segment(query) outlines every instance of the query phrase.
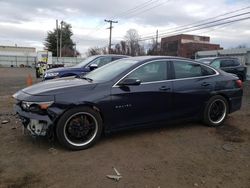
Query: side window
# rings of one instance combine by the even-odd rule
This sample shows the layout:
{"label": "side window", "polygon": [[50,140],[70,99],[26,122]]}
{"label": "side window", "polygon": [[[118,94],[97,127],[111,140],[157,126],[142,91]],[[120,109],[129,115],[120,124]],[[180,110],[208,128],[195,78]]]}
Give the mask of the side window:
{"label": "side window", "polygon": [[239,66],[240,64],[239,60],[237,59],[235,59],[234,62],[234,66]]}
{"label": "side window", "polygon": [[93,64],[97,64],[98,67],[100,67],[112,61],[112,57],[102,57],[98,58],[89,65]]}
{"label": "side window", "polygon": [[206,66],[201,65],[202,76],[206,76],[216,74],[216,72],[212,69]]}
{"label": "side window", "polygon": [[221,67],[229,67],[236,66],[234,64],[234,60],[221,60]]}
{"label": "side window", "polygon": [[174,63],[173,61],[174,67],[175,77],[176,79],[185,78],[190,78],[195,77],[206,76],[215,74],[215,71],[210,68],[196,63],[181,61],[175,61]]}
{"label": "side window", "polygon": [[142,66],[131,73],[125,78],[135,78],[141,80],[141,82],[149,82],[165,80],[167,79],[167,62],[165,61],[159,61],[150,63],[147,64]]}
{"label": "side window", "polygon": [[220,69],[221,65],[220,60],[214,60],[210,65],[215,68]]}

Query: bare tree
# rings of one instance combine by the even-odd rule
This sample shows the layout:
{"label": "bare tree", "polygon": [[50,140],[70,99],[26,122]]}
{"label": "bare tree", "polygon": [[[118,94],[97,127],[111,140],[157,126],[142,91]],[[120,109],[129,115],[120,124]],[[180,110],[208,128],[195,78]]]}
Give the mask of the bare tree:
{"label": "bare tree", "polygon": [[125,39],[129,48],[129,55],[134,56],[139,55],[140,49],[139,41],[140,37],[137,31],[138,30],[132,29],[130,29],[126,32]]}
{"label": "bare tree", "polygon": [[[140,45],[139,41],[140,37],[138,33],[135,29],[131,29],[127,31],[125,36],[125,40],[123,40],[116,44],[110,51],[114,54],[119,54],[135,56],[141,55],[145,55],[145,50],[143,45]],[[90,48],[88,49],[87,56],[102,54],[107,54],[108,52],[107,48],[93,47],[95,48]]]}
{"label": "bare tree", "polygon": [[127,53],[127,45],[125,41],[120,41],[121,49],[121,54],[126,55]]}
{"label": "bare tree", "polygon": [[155,39],[151,39],[153,40],[149,43],[149,48],[147,52],[147,55],[160,55],[160,49],[159,51],[158,46]]}
{"label": "bare tree", "polygon": [[119,43],[115,45],[115,48],[113,53],[116,54],[121,54],[121,45]]}
{"label": "bare tree", "polygon": [[96,47],[92,47],[94,48],[89,48],[87,54],[85,55],[89,56],[98,55],[102,54],[101,49],[102,48]]}
{"label": "bare tree", "polygon": [[108,49],[105,47],[91,47],[93,48],[89,48],[87,53],[85,54],[88,56],[99,55],[104,54],[108,54]]}

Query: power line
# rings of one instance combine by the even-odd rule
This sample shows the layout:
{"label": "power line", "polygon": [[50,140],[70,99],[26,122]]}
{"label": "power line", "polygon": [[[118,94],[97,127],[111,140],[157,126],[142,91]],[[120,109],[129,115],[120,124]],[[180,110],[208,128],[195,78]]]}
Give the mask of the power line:
{"label": "power line", "polygon": [[[224,22],[211,25],[199,28],[188,30],[185,31],[184,32],[188,32],[200,30],[213,27],[227,24],[236,22],[245,20],[250,19],[250,17],[244,17],[246,18],[242,18],[228,21]],[[176,35],[181,33],[179,32],[180,33],[174,33],[171,35],[161,35],[161,37],[166,37]],[[152,39],[153,37],[145,39],[141,39],[138,41],[143,41]],[[183,31],[182,30],[181,34],[183,32]]]}
{"label": "power line", "polygon": [[113,17],[123,17],[123,15],[127,15],[132,13],[138,10],[139,9],[141,9],[155,3],[159,1],[160,0],[151,0],[147,1],[138,5],[133,8],[123,12]]}
{"label": "power line", "polygon": [[[136,12],[136,15],[139,15],[146,12],[150,10],[158,7],[164,4],[168,1],[169,1],[171,0],[166,0],[166,1],[158,4],[154,6],[147,9],[145,9],[141,11],[140,10],[137,14]],[[133,14],[133,13],[132,12],[132,14]]]}
{"label": "power line", "polygon": [[[170,32],[162,33],[159,35],[163,35],[175,33],[179,31],[184,31],[188,29],[196,28],[201,26],[208,25],[214,23],[219,22],[233,18],[245,15],[250,13],[250,12],[247,12],[243,13],[231,16],[216,20],[208,22],[202,24],[194,25],[190,27],[187,27],[180,29],[170,31]],[[152,36],[147,36],[140,38],[142,39],[151,38],[155,35],[150,35]]]}
{"label": "power line", "polygon": [[[205,33],[206,31],[206,33],[221,29],[225,28],[227,26],[234,24],[234,22],[230,23],[228,23],[221,25],[210,28],[206,28],[208,29],[210,30],[208,30],[197,33],[196,34],[196,35],[200,35]],[[185,33],[190,33],[188,32],[187,32]]]}
{"label": "power line", "polygon": [[[126,14],[130,14],[132,10],[132,12],[136,11],[136,9],[140,9],[148,6],[160,0],[149,0],[145,2],[137,5],[135,7],[122,12],[122,13],[116,15],[111,17],[110,20],[112,20],[118,17],[121,17]],[[96,30],[94,32],[92,31],[87,34],[88,35],[95,33],[101,29],[105,26],[105,23],[102,23],[98,25],[92,30]]]}
{"label": "power line", "polygon": [[[201,20],[200,20],[196,22],[191,23],[180,26],[175,27],[168,29],[162,31],[162,32],[169,31],[185,27],[195,25],[193,24],[198,24],[206,21],[218,18],[223,16],[232,14],[238,12],[245,10],[250,8],[250,6],[246,6],[248,7],[245,7],[231,11],[226,13],[220,14],[216,16]],[[153,33],[149,33],[144,35],[148,35],[149,36],[155,34]]]}
{"label": "power line", "polygon": [[[143,13],[147,11],[157,7],[167,2],[164,2],[152,7],[149,6],[153,5],[155,3],[161,1],[159,0],[150,0],[148,1],[147,1],[138,5],[133,8],[127,10],[121,13],[114,16],[109,20],[111,20],[119,18],[126,17],[131,14],[135,14],[138,10],[140,10],[144,9],[143,11],[139,12],[139,14]],[[98,25],[94,28],[95,30],[94,32],[92,31],[87,34],[88,35],[95,33],[103,28],[104,28],[105,24],[106,23],[103,23]],[[150,7],[151,8],[145,9],[143,8],[147,8],[145,7]],[[170,0],[166,0],[168,1]]]}
{"label": "power line", "polygon": [[[241,14],[240,14],[224,18],[216,20],[201,24],[196,25],[189,27],[185,28],[188,29],[194,28],[205,25],[209,25],[209,24],[218,22],[232,18],[238,17],[241,16],[248,14],[250,14],[250,12],[246,12]],[[174,30],[176,31],[180,31],[184,29],[177,29],[179,30]],[[161,33],[164,34],[170,33],[172,32],[167,32],[165,33]]]}

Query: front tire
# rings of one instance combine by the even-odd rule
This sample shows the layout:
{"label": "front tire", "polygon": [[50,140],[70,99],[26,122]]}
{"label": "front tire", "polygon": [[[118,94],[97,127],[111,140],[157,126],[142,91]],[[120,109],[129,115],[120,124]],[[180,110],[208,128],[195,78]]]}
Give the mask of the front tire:
{"label": "front tire", "polygon": [[61,118],[59,120],[56,127],[56,132],[58,140],[62,145],[71,150],[80,150],[89,148],[97,142],[101,135],[103,127],[101,117],[99,113],[91,108],[87,107],[78,107],[69,110],[63,114]]}
{"label": "front tire", "polygon": [[204,111],[204,115],[203,119],[205,124],[209,126],[216,127],[220,126],[225,120],[228,114],[229,109],[227,100],[222,96],[218,95],[217,95],[210,98],[207,103]]}

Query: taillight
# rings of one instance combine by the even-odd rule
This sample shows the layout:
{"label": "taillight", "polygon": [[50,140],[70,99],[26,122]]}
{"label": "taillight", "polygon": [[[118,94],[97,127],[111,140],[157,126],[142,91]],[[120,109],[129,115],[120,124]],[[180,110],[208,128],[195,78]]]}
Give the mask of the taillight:
{"label": "taillight", "polygon": [[240,80],[236,80],[236,83],[239,88],[242,88],[243,86],[242,81]]}

